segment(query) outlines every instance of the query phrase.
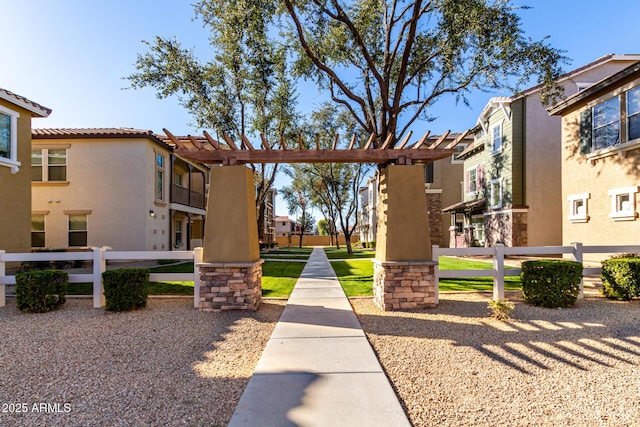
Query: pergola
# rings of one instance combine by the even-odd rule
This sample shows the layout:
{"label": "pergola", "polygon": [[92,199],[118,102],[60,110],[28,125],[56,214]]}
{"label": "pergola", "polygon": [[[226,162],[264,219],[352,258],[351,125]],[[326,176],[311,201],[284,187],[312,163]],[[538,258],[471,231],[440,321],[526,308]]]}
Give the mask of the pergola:
{"label": "pergola", "polygon": [[209,164],[231,165],[257,163],[367,163],[408,165],[432,162],[449,156],[456,150],[452,149],[466,136],[467,132],[461,134],[454,140],[444,145],[449,132],[444,133],[433,143],[426,145],[430,133],[428,132],[415,144],[407,149],[407,144],[412,135],[411,131],[395,148],[388,148],[392,141],[392,134],[387,138],[380,147],[374,149],[375,134],[371,134],[363,148],[355,148],[357,135],[353,135],[346,150],[337,148],[339,136],[335,136],[332,149],[321,149],[318,135],[315,141],[315,148],[305,148],[300,136],[295,144],[287,144],[284,137],[280,137],[280,149],[273,149],[262,134],[260,144],[252,144],[246,136],[242,134],[240,143],[235,142],[229,135],[223,133],[224,143],[216,140],[204,130],[204,140],[193,136],[177,137],[166,129],[162,129],[176,148],[175,153],[182,157]]}
{"label": "pergola", "polygon": [[261,285],[262,269],[258,244],[255,199],[254,176],[244,164],[285,163],[375,163],[380,166],[378,230],[374,271],[374,302],[384,310],[430,307],[438,305],[438,291],[435,282],[435,267],[438,263],[432,260],[427,202],[425,194],[423,164],[448,157],[455,152],[454,148],[468,133],[463,133],[447,144],[448,131],[428,145],[429,131],[416,143],[408,147],[411,132],[396,146],[391,147],[392,135],[378,146],[373,146],[377,136],[373,133],[362,148],[356,148],[357,135],[352,136],[347,148],[337,148],[339,139],[336,134],[331,148],[321,149],[319,137],[315,137],[315,148],[308,148],[299,136],[296,144],[287,144],[284,138],[279,139],[279,148],[273,148],[262,134],[260,144],[254,144],[243,134],[238,142],[223,133],[224,144],[204,131],[204,138],[191,136],[177,137],[166,129],[162,129],[176,148],[174,152],[179,156],[207,164],[219,164],[224,167],[212,168],[204,236],[203,263],[198,265],[203,284],[199,291],[201,310],[257,309],[261,302]]}

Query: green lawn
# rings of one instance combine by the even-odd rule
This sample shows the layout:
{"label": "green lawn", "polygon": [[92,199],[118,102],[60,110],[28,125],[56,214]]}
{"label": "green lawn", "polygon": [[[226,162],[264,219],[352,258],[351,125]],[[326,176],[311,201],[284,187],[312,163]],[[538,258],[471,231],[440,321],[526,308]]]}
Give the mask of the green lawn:
{"label": "green lawn", "polygon": [[265,297],[289,297],[298,278],[303,270],[305,263],[297,262],[288,262],[284,261],[272,262],[267,261],[263,264],[262,275],[262,295]]}
{"label": "green lawn", "polygon": [[[262,280],[263,296],[268,297],[288,297],[304,267],[306,263],[296,262],[288,262],[284,261],[272,262],[266,261],[263,265],[263,275]],[[151,282],[149,286],[149,295],[193,295],[194,281],[164,281],[162,282]],[[161,266],[150,269],[151,273],[192,273],[194,270],[193,262],[186,262],[177,264]],[[68,295],[91,295],[93,291],[93,287],[92,283],[70,283],[68,289]]]}
{"label": "green lawn", "polygon": [[353,254],[349,255],[345,246],[341,246],[339,250],[334,247],[324,247],[325,253],[330,260],[335,259],[373,258],[375,257],[375,251],[370,250],[366,249],[357,249],[352,245]]}
{"label": "green lawn", "polygon": [[331,264],[344,290],[347,297],[360,296],[372,296],[373,268],[373,263],[369,260],[359,260],[338,261],[332,261]]}
{"label": "green lawn", "polygon": [[[441,279],[439,287],[440,291],[489,291],[493,289],[493,277],[467,277],[463,278],[451,278]],[[475,270],[473,269],[485,270],[492,269],[494,265],[490,262],[476,261],[459,258],[445,257],[439,257],[439,268],[442,270]],[[505,290],[522,290],[521,280],[519,276],[506,276],[505,279]],[[506,265],[505,268],[513,268]]]}
{"label": "green lawn", "polygon": [[270,259],[294,259],[307,260],[309,257],[313,249],[312,247],[305,247],[299,248],[296,246],[292,246],[290,247],[282,247],[277,249],[273,249],[266,251],[260,252],[260,257],[265,260]]}

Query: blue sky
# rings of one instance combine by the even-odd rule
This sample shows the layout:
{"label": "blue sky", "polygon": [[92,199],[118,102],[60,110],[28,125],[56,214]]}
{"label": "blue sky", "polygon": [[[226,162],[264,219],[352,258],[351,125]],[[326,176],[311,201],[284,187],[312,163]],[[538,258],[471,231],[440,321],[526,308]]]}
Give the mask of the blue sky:
{"label": "blue sky", "polygon": [[[157,99],[153,89],[127,90],[128,82],[121,78],[133,72],[137,54],[146,52],[141,40],[152,40],[156,35],[175,36],[186,48],[193,48],[198,56],[204,59],[209,54],[208,33],[194,17],[191,1],[123,0],[23,0],[3,2],[0,31],[3,48],[3,60],[0,69],[0,86],[54,110],[48,119],[34,119],[33,127],[128,127],[151,130],[160,133],[164,126],[176,135],[198,134],[202,131],[190,125],[191,119],[175,99]],[[523,27],[527,35],[536,40],[548,35],[553,46],[565,50],[572,63],[564,68],[569,71],[610,53],[640,53],[637,18],[640,14],[640,0],[515,0],[514,5],[527,4],[533,8],[521,12]],[[449,129],[454,132],[472,127],[489,97],[510,93],[477,93],[470,98],[471,108],[445,100],[435,106],[433,112],[439,118],[423,128],[437,134]],[[312,89],[306,89],[299,97],[300,106],[311,109],[324,98]],[[286,207],[281,205],[276,208],[278,213],[286,215]]]}

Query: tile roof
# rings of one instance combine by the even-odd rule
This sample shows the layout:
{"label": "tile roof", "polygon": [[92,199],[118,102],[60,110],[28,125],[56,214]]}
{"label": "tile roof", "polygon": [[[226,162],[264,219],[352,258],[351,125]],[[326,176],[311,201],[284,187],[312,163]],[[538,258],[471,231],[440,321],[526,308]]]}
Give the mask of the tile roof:
{"label": "tile roof", "polygon": [[173,145],[169,144],[163,140],[163,137],[155,134],[150,130],[144,130],[129,128],[32,128],[32,139],[61,139],[116,138],[146,138],[168,149],[172,149]]}
{"label": "tile roof", "polygon": [[47,117],[51,114],[52,110],[28,99],[22,96],[16,94],[6,89],[0,88],[0,98],[1,98],[20,106],[30,111],[35,115],[41,117]]}

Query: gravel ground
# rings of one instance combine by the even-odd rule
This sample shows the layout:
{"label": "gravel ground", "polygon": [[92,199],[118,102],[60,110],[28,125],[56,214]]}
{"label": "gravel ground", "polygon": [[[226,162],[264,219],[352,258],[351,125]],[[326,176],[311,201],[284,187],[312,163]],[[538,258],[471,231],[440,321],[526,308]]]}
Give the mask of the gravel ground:
{"label": "gravel ground", "polygon": [[441,294],[439,308],[413,312],[380,312],[369,299],[351,299],[352,304],[365,331],[412,422],[416,426],[640,426],[640,301],[615,302],[590,294],[571,309],[550,309],[528,306],[512,294],[507,297],[516,303],[511,320],[503,323],[489,317],[486,304],[491,294]]}
{"label": "gravel ground", "polygon": [[[92,308],[92,299],[69,299],[61,310],[44,314],[27,314],[16,311],[14,299],[0,310],[1,337],[0,344],[0,426],[214,426],[227,424],[284,307],[285,301],[265,300],[258,311],[250,314],[237,312],[203,313],[193,309],[191,299],[150,299],[146,309],[125,313],[110,313]],[[26,413],[14,413],[18,409],[25,409]]]}

